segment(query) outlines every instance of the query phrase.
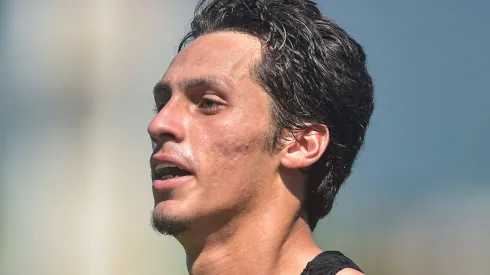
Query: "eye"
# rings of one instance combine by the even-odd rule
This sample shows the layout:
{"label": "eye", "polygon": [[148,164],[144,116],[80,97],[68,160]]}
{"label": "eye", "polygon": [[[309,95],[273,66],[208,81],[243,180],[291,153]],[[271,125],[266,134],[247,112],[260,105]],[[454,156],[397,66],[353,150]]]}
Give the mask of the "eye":
{"label": "eye", "polygon": [[197,105],[201,112],[205,113],[206,114],[214,114],[216,113],[224,107],[224,104],[220,102],[220,100],[213,98],[217,96],[212,97],[208,96],[204,96]]}

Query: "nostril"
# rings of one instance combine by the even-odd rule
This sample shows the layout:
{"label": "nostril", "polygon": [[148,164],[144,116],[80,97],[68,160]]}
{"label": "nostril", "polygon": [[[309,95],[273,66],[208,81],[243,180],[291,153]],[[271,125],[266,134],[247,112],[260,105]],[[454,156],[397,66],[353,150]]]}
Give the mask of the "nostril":
{"label": "nostril", "polygon": [[153,144],[154,143],[161,143],[170,140],[175,140],[175,135],[172,134],[167,132],[163,132],[165,133],[157,134],[156,135],[151,133],[150,134],[150,138]]}
{"label": "nostril", "polygon": [[171,141],[175,141],[175,136],[169,133],[163,133],[156,138],[150,135],[150,139],[151,139],[153,153],[155,153],[159,151],[162,147],[165,142]]}
{"label": "nostril", "polygon": [[159,135],[159,140],[163,142],[171,140],[175,140],[176,139],[175,135],[172,134],[168,132],[166,132]]}

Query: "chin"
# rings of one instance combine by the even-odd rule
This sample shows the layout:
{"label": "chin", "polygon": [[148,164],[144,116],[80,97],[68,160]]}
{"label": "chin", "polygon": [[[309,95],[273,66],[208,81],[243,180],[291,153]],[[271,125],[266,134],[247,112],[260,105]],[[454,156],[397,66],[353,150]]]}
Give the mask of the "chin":
{"label": "chin", "polygon": [[153,212],[154,215],[173,217],[175,217],[186,216],[184,212],[186,212],[182,202],[181,202],[174,200],[166,200],[164,201],[156,202],[155,205]]}
{"label": "chin", "polygon": [[166,235],[170,235],[175,236],[180,234],[186,231],[188,227],[190,220],[189,215],[186,215],[185,207],[184,207],[182,202],[179,202],[175,200],[167,200],[156,203],[154,210],[152,211],[151,224],[155,231],[161,234]]}
{"label": "chin", "polygon": [[176,236],[186,231],[188,227],[188,221],[182,217],[172,216],[162,213],[158,212],[154,210],[152,214],[151,220],[151,224],[154,230],[159,233],[165,235],[169,235]]}

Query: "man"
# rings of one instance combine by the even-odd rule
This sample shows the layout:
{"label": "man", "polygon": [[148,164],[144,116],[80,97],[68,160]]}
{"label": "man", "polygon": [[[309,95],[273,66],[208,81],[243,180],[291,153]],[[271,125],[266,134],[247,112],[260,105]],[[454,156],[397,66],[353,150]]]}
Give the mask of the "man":
{"label": "man", "polygon": [[338,252],[322,252],[312,239],[312,233],[318,221],[330,212],[334,198],[349,173],[362,143],[373,108],[373,91],[371,79],[365,67],[365,55],[361,47],[339,27],[321,14],[313,2],[304,0],[201,0],[198,5],[189,33],[180,44],[179,52],[154,90],[157,113],[148,128],[154,147],[151,162],[155,206],[152,219],[153,226],[158,232],[174,236],[186,250],[188,272],[195,275],[216,274],[363,274],[355,264]]}

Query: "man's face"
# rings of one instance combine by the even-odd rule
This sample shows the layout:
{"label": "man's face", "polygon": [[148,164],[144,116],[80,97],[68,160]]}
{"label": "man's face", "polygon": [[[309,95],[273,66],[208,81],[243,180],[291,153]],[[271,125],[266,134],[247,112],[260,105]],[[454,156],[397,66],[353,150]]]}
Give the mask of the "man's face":
{"label": "man's face", "polygon": [[[155,146],[152,161],[153,190],[155,205],[153,216],[155,228],[163,233],[177,234],[186,229],[205,226],[219,226],[218,223],[226,223],[233,217],[254,207],[267,190],[267,185],[276,179],[279,160],[264,148],[270,139],[271,116],[270,111],[270,96],[251,79],[251,68],[261,55],[261,42],[252,36],[231,32],[221,32],[203,36],[195,40],[176,56],[160,83],[155,90],[155,101],[159,111],[150,124],[148,130]],[[188,172],[173,168],[163,168],[167,164],[176,164]],[[179,177],[165,180],[167,174],[179,175]]]}

